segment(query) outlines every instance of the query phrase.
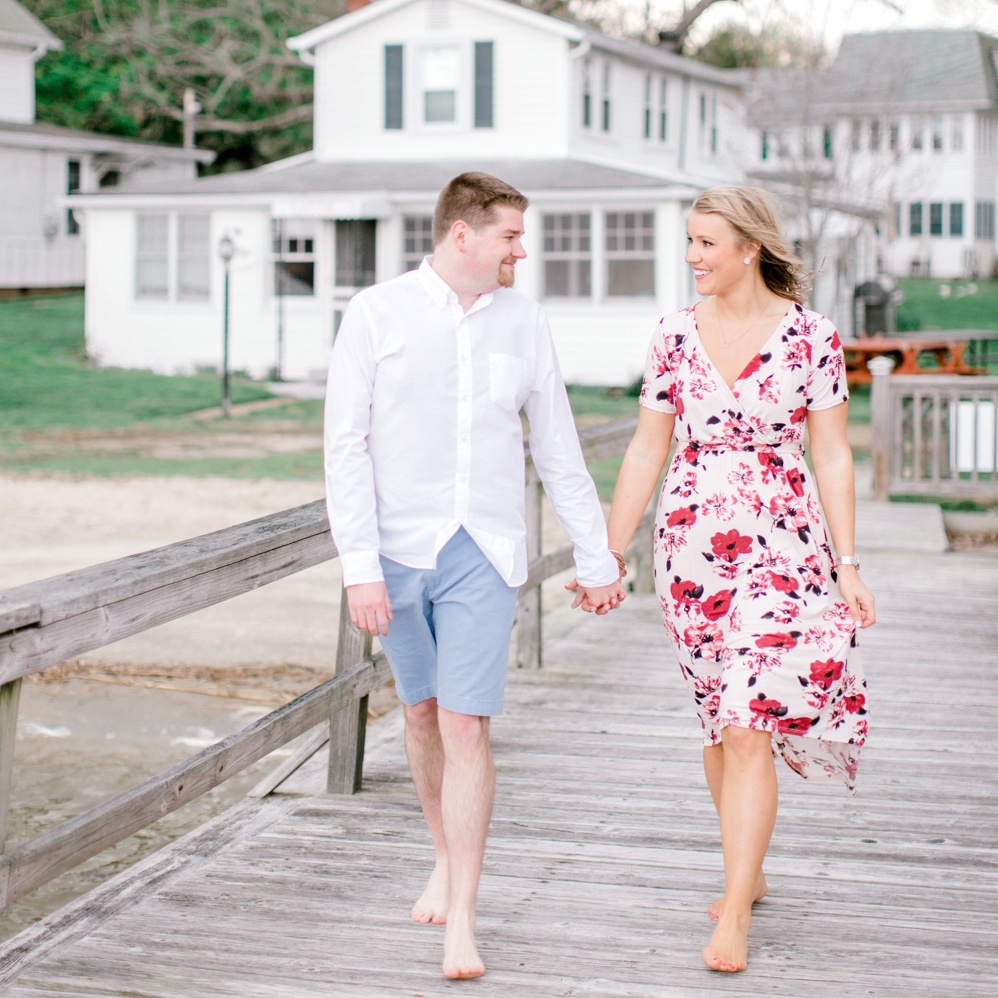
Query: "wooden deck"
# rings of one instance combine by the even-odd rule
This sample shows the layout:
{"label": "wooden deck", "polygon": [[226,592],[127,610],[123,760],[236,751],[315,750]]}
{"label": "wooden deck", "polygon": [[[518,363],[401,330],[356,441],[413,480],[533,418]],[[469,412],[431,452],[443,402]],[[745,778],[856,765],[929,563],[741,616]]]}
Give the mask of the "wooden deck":
{"label": "wooden deck", "polygon": [[0,947],[0,993],[19,998],[122,996],[149,998],[419,998],[459,993],[508,998],[709,998],[713,996],[805,995],[809,998],[994,998],[998,990],[998,558],[995,553],[875,550],[881,535],[869,506],[861,520],[864,575],[878,593],[881,621],[862,641],[873,703],[872,728],[855,799],[836,784],[804,782],[781,765],[782,808],[767,867],[772,895],[757,907],[749,971],[731,978],[706,971],[698,955],[711,930],[704,909],[722,885],[715,820],[699,767],[699,732],[664,637],[654,596],[635,596],[608,618],[550,616],[544,670],[511,676],[507,713],[493,725],[500,785],[480,899],[480,945],[489,970],[479,982],[447,983],[439,974],[443,930],[411,923],[406,914],[428,871],[431,854],[403,759],[396,716],[372,726],[363,792],[353,797],[310,795],[289,792],[245,803]]}

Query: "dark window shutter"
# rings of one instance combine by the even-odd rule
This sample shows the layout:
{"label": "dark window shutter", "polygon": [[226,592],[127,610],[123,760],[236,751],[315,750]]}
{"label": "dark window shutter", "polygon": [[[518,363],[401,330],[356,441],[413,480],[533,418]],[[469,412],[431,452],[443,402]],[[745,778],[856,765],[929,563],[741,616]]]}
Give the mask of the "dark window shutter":
{"label": "dark window shutter", "polygon": [[474,65],[474,128],[494,128],[493,107],[493,42],[475,42],[474,49],[475,56]]}
{"label": "dark window shutter", "polygon": [[403,129],[403,47],[399,45],[385,45],[385,129]]}

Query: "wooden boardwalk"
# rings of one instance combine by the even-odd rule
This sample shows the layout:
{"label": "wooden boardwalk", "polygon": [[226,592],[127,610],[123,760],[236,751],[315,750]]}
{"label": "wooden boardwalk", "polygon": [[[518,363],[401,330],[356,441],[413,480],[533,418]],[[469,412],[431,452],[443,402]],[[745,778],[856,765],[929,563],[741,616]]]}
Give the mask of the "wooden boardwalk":
{"label": "wooden boardwalk", "polygon": [[855,799],[836,784],[804,782],[781,765],[781,812],[767,867],[772,895],[757,907],[749,971],[731,978],[706,971],[698,955],[711,930],[704,909],[721,888],[721,866],[714,814],[701,776],[698,728],[661,629],[655,597],[635,596],[608,618],[552,616],[542,672],[512,675],[506,714],[493,725],[500,786],[480,899],[480,945],[489,973],[477,982],[444,982],[439,973],[443,930],[411,923],[406,914],[429,869],[431,853],[402,755],[396,716],[373,725],[363,792],[351,798],[288,793],[245,803],[0,947],[0,993],[18,998],[236,998],[423,998],[460,993],[509,998],[710,998],[714,996],[805,995],[809,998],[994,998],[998,989],[998,554],[880,550],[866,555],[863,574],[877,591],[881,621],[862,641],[873,703],[872,728]]}

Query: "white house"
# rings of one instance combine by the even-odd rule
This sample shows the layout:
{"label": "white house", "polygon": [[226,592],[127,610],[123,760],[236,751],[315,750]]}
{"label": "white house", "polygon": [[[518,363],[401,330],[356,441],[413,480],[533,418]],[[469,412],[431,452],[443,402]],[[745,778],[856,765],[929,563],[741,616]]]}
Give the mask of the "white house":
{"label": "white house", "polygon": [[824,204],[862,201],[878,221],[879,269],[898,276],[925,275],[947,278],[989,276],[996,269],[996,202],[998,198],[998,39],[970,30],[915,30],[846,35],[831,66],[822,72],[776,71],[757,75],[750,85],[750,121],[755,131],[756,157],[753,172],[771,182],[783,178],[811,191],[813,208],[820,214]]}
{"label": "white house", "polygon": [[130,193],[121,188],[72,198],[88,229],[86,326],[88,350],[100,362],[173,372],[220,365],[225,269],[216,250],[226,234],[236,243],[229,273],[230,366],[254,375],[314,380],[323,376],[344,303],[360,288],[415,266],[432,247],[430,221],[436,194],[450,178],[468,169],[488,171],[517,186],[531,198],[525,243],[529,258],[517,268],[519,290],[545,303],[568,380],[621,385],[639,375],[651,330],[660,314],[693,300],[692,280],[684,263],[686,211],[696,193],[708,185],[740,181],[747,136],[739,78],[653,46],[610,39],[592,29],[500,0],[378,0],[289,41],[315,71],[314,150],[256,170]]}
{"label": "white house", "polygon": [[68,194],[97,190],[120,184],[121,189],[140,189],[145,184],[194,179],[197,162],[211,162],[213,155],[209,152],[177,148],[58,127],[35,122],[35,64],[45,53],[63,48],[61,43],[45,26],[15,0],[0,0],[0,259],[0,294],[4,290],[82,286],[85,272],[85,251],[79,219],[61,201]]}

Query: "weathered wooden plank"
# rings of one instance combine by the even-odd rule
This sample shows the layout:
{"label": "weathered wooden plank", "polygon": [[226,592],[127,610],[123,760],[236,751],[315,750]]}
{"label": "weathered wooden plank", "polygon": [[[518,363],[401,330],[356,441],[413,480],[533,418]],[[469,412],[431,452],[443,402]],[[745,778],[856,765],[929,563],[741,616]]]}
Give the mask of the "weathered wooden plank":
{"label": "weathered wooden plank", "polygon": [[40,604],[27,602],[8,597],[6,592],[0,592],[0,635],[27,627],[36,625],[40,622],[42,613]]}
{"label": "weathered wooden plank", "polygon": [[[0,637],[0,682],[24,676],[64,660],[234,597],[329,559],[335,552],[327,531],[210,569],[202,570],[194,562],[187,567],[187,575],[157,584],[138,584],[139,592],[68,616],[58,616],[49,623]],[[61,604],[58,613],[62,614],[70,603],[75,606],[85,601],[72,599]]]}
{"label": "weathered wooden plank", "polygon": [[[0,857],[1,909],[29,891],[191,801],[324,720],[341,707],[356,712],[357,700],[385,683],[389,672],[382,654],[374,660],[365,662],[317,687],[250,725],[147,781],[50,830]],[[334,743],[333,756],[341,747]]]}
{"label": "weathered wooden plank", "polygon": [[0,854],[5,849],[13,770],[14,751],[21,687],[21,679],[0,685]]}
{"label": "weathered wooden plank", "polygon": [[[7,602],[41,605],[41,623],[45,624],[133,596],[137,594],[252,558],[257,554],[329,534],[323,499],[307,504],[162,547],[6,590],[1,596]],[[330,536],[326,556],[327,560],[337,555]]]}

